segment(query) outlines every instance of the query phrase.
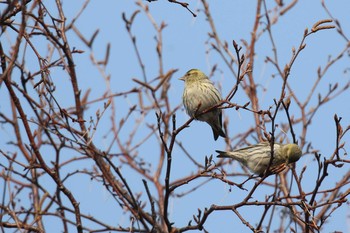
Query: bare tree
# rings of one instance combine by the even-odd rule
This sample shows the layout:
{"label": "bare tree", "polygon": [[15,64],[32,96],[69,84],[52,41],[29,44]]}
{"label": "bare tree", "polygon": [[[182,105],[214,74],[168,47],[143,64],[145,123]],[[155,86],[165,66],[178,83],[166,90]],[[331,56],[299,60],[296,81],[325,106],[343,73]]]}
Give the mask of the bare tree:
{"label": "bare tree", "polygon": [[[252,15],[254,21],[249,40],[232,39],[228,42],[219,36],[209,0],[198,1],[198,12],[187,2],[169,0],[167,4],[175,11],[185,12],[194,18],[200,14],[209,27],[206,53],[218,56],[221,63],[212,65],[210,77],[227,69],[226,76],[231,78],[229,90],[216,108],[222,108],[225,114],[224,127],[229,136],[225,140],[227,150],[256,142],[268,141],[272,144],[288,139],[299,144],[303,151],[303,158],[309,158],[314,166],[289,166],[277,175],[266,174],[261,177],[253,175],[244,167],[232,168],[233,161],[213,158],[212,150],[201,158],[188,150],[189,145],[178,137],[187,133],[194,120],[190,118],[181,125],[176,117],[182,110],[182,105],[171,100],[172,79],[180,76],[177,66],[169,69],[164,65],[164,32],[167,22],[155,20],[150,8],[161,2],[135,0],[137,10],[125,12],[121,16],[125,26],[124,32],[129,36],[137,62],[130,69],[141,69],[142,77],[124,77],[122,82],[128,83],[128,87],[114,92],[111,77],[108,73],[112,43],[105,45],[105,50],[94,49],[99,30],[89,37],[82,32],[78,22],[91,3],[87,1],[82,4],[81,9],[74,17],[67,16],[64,6],[69,1],[27,1],[2,1],[0,54],[1,58],[1,104],[0,113],[2,141],[0,145],[1,160],[1,193],[0,224],[2,233],[12,228],[14,232],[45,232],[51,223],[57,231],[98,232],[181,232],[198,230],[208,232],[207,226],[214,213],[221,213],[230,228],[230,221],[238,221],[252,232],[320,232],[332,219],[332,215],[348,204],[350,174],[349,167],[350,160],[346,156],[346,137],[350,127],[343,124],[341,116],[334,111],[334,120],[327,123],[333,128],[334,141],[329,144],[333,152],[325,155],[309,137],[311,123],[327,105],[336,101],[343,101],[350,85],[350,79],[340,81],[335,78],[327,83],[328,93],[317,93],[324,79],[339,62],[349,58],[350,43],[342,24],[322,0],[319,4],[328,18],[321,18],[312,25],[306,25],[298,45],[290,48],[291,54],[287,63],[280,60],[274,29],[286,15],[298,5],[298,1],[276,1],[268,7],[265,0],[257,0]],[[296,62],[303,62],[302,53],[308,48],[307,41],[313,36],[315,40],[330,32],[335,33],[343,40],[342,49],[338,51],[329,50],[330,55],[326,64],[321,64],[315,73],[312,88],[304,91],[306,96],[299,96],[290,81]],[[171,203],[174,199],[185,202],[185,197],[199,198],[203,196],[202,190],[214,184],[215,188],[226,186],[235,197],[229,204],[219,205],[207,198],[210,205],[192,213],[189,209],[187,224],[179,224],[171,212]],[[78,195],[78,182],[86,177],[97,184],[101,190],[106,190],[115,204],[115,213],[106,213],[126,216],[128,221],[110,223],[100,214],[82,211],[82,202],[95,202],[97,198],[87,200]],[[273,94],[269,108],[262,108],[260,89],[263,85],[256,77],[257,44],[263,37],[267,38],[272,54],[259,54],[274,71],[272,81],[278,88],[263,91]],[[140,32],[133,29],[141,23],[136,20],[141,16],[147,17],[153,28],[158,73],[154,79],[147,71],[147,62],[139,44]],[[87,58],[104,83],[105,91],[98,96],[91,97],[95,85],[87,85],[79,70],[82,65],[78,60]],[[235,124],[228,116],[234,112],[248,114],[252,120],[242,132],[232,133]],[[175,164],[180,158],[193,168],[173,176],[174,172],[182,169]],[[243,214],[246,208],[254,210],[255,219]],[[85,45],[84,49],[71,43],[73,39]],[[240,102],[238,96],[243,96],[248,101]],[[133,184],[142,181],[142,186]],[[294,128],[301,129],[299,134]],[[191,144],[200,143],[194,140]]]}

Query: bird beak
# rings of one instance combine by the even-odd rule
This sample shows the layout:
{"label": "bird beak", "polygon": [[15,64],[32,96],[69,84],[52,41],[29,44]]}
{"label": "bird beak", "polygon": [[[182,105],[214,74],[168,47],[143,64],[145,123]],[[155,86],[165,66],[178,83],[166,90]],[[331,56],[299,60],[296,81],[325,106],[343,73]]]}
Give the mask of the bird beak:
{"label": "bird beak", "polygon": [[179,79],[179,80],[184,81],[185,81],[185,77],[184,76],[180,78]]}

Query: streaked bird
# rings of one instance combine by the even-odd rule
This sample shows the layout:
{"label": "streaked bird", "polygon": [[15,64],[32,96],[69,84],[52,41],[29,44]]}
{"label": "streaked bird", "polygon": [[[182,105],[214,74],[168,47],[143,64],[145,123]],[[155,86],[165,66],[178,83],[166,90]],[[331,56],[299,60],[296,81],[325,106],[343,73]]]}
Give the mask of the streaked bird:
{"label": "streaked bird", "polygon": [[[271,148],[270,143],[266,142],[257,144],[231,151],[222,151],[216,150],[216,152],[220,154],[216,157],[223,158],[230,158],[238,161],[252,172],[258,175],[263,175],[265,171],[268,167],[270,163],[271,157]],[[289,164],[298,161],[302,154],[302,152],[298,145],[294,144],[284,144],[274,143],[274,148],[273,159],[270,167],[268,173],[277,173],[282,171]]]}
{"label": "streaked bird", "polygon": [[182,77],[179,79],[185,82],[184,92],[182,97],[184,106],[188,115],[195,118],[197,120],[206,122],[212,127],[213,134],[215,141],[219,136],[223,137],[227,137],[226,136],[222,128],[222,113],[221,109],[216,108],[204,114],[200,115],[203,111],[212,107],[221,102],[222,98],[219,92],[212,83],[209,79],[204,73],[197,69],[191,69]]}

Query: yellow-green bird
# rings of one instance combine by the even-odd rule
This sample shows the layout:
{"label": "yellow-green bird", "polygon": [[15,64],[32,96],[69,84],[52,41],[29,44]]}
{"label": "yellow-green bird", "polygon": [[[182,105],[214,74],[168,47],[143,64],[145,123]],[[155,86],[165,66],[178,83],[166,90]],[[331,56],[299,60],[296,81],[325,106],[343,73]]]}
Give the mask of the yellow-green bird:
{"label": "yellow-green bird", "polygon": [[[261,143],[232,151],[225,151],[227,152],[216,150],[216,152],[220,154],[216,157],[223,158],[231,158],[238,161],[252,172],[261,176],[269,166],[271,158],[271,148],[270,143],[266,142]],[[277,173],[281,171],[289,164],[298,161],[302,154],[302,152],[299,146],[295,144],[284,144],[274,143],[274,150],[273,159],[268,173]]]}
{"label": "yellow-green bird", "polygon": [[213,133],[214,138],[216,141],[219,136],[226,137],[226,136],[222,128],[222,113],[221,109],[216,108],[204,114],[200,115],[204,110],[208,109],[221,102],[222,98],[220,93],[209,79],[204,73],[197,69],[191,69],[182,77],[179,79],[185,82],[184,92],[182,98],[184,106],[188,115],[195,118],[197,120],[207,122],[211,126]]}

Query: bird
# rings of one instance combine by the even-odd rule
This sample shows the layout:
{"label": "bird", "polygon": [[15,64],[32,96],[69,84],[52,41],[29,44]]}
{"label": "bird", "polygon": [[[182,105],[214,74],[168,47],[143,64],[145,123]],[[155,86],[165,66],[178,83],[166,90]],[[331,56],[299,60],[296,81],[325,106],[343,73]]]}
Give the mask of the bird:
{"label": "bird", "polygon": [[271,146],[269,142],[264,142],[235,150],[231,151],[225,151],[215,150],[219,155],[216,157],[223,158],[230,158],[238,161],[244,166],[248,168],[252,173],[262,176],[268,167],[269,169],[268,173],[278,173],[282,171],[287,165],[295,162],[299,160],[302,154],[300,147],[296,144],[286,144],[274,143],[274,148],[273,159],[269,167],[270,162],[271,158]]}
{"label": "bird", "polygon": [[225,138],[226,136],[222,128],[222,109],[215,108],[203,114],[200,114],[204,111],[220,103],[222,99],[220,92],[216,88],[206,75],[201,71],[197,69],[190,69],[180,80],[185,82],[183,94],[182,96],[183,104],[188,115],[193,118],[197,120],[206,122],[211,126],[213,134],[214,140],[217,140],[219,136]]}

